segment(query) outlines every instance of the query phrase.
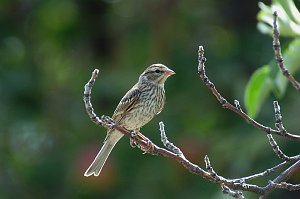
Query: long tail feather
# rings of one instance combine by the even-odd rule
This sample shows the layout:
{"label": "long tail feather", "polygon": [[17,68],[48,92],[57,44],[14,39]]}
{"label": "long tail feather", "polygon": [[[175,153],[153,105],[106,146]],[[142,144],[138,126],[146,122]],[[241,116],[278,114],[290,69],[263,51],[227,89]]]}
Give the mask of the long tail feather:
{"label": "long tail feather", "polygon": [[100,150],[92,163],[86,171],[84,175],[85,176],[87,177],[92,175],[97,176],[99,175],[108,157],[115,145],[123,135],[119,132],[115,131],[111,132],[109,132],[109,135],[105,141],[104,144]]}

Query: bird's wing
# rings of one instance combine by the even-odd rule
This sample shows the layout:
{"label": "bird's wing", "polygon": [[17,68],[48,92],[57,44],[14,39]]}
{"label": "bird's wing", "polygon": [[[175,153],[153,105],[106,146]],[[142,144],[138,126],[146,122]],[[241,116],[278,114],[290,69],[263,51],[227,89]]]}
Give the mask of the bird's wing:
{"label": "bird's wing", "polygon": [[133,87],[133,88],[129,90],[121,100],[118,105],[113,114],[112,119],[116,121],[117,122],[119,122],[126,113],[127,112],[129,111],[138,100],[139,97],[141,93],[141,90],[136,86]]}

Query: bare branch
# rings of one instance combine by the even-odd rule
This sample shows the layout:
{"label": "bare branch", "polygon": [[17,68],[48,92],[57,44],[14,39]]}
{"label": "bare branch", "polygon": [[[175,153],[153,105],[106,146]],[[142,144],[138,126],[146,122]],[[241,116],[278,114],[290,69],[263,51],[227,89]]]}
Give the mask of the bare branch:
{"label": "bare branch", "polygon": [[278,145],[271,134],[267,134],[268,139],[270,144],[271,145],[274,152],[279,158],[285,161],[289,161],[293,160],[293,159],[284,154],[281,149],[280,149]]}
{"label": "bare branch", "polygon": [[234,179],[238,181],[242,180],[245,181],[255,179],[261,177],[269,176],[270,175],[279,171],[280,169],[290,163],[286,161],[283,162],[271,168],[267,169],[264,171],[260,173],[254,174],[249,176],[238,178],[240,179]]}
{"label": "bare branch", "polygon": [[275,183],[272,181],[269,182],[273,185],[274,185],[275,188],[284,189],[289,190],[287,191],[291,191],[300,190],[300,184],[293,184],[284,182],[280,183]]}
{"label": "bare branch", "polygon": [[[243,181],[252,179],[269,175],[272,173],[274,173],[287,164],[291,161],[299,160],[299,155],[293,157],[289,157],[284,154],[280,149],[276,142],[273,138],[271,134],[279,135],[287,138],[291,140],[295,140],[300,141],[300,136],[291,134],[286,131],[283,126],[282,121],[282,117],[280,112],[280,108],[278,102],[274,102],[275,118],[275,125],[278,130],[275,130],[269,127],[263,125],[254,120],[245,113],[243,111],[238,101],[236,100],[234,101],[234,105],[230,104],[218,91],[213,83],[210,81],[205,72],[205,65],[206,59],[204,56],[204,48],[201,46],[199,46],[198,55],[198,73],[201,79],[210,90],[220,103],[222,107],[230,110],[236,113],[241,116],[252,124],[252,125],[266,133],[268,135],[269,141],[274,151],[279,157],[285,161],[274,167],[263,172],[246,177],[240,178],[232,181],[240,182],[241,185]],[[267,186],[259,190],[263,192],[260,195],[263,197],[268,195],[274,188],[269,183]],[[283,182],[281,181],[278,180],[284,177],[285,175],[288,180],[287,171],[291,171],[295,172],[298,168],[294,166],[292,170],[291,167],[279,175],[275,180],[278,182]],[[206,164],[212,174],[217,176],[216,172],[210,168],[210,163],[207,157]]]}
{"label": "bare branch", "polygon": [[293,176],[296,172],[300,170],[300,160],[299,160],[283,172],[271,182],[265,187],[262,189],[264,190],[264,194],[261,195],[259,199],[263,199],[267,198],[268,195],[276,188],[276,184],[281,184],[279,183],[285,182]]}
{"label": "bare branch", "polygon": [[185,157],[181,150],[168,140],[165,131],[163,122],[160,123],[161,139],[163,143],[168,149],[161,148],[156,145],[149,140],[152,146],[151,146],[150,150],[144,150],[148,148],[149,143],[132,135],[130,131],[116,124],[110,117],[106,116],[102,116],[101,119],[95,114],[91,102],[91,91],[100,70],[95,69],[93,73],[91,78],[85,86],[84,95],[84,101],[87,112],[90,118],[96,125],[111,129],[111,128],[115,129],[119,131],[131,139],[138,144],[139,148],[144,152],[152,154],[170,158],[175,160],[183,166],[190,172],[201,177],[206,179],[214,183],[224,187],[228,187],[229,189],[222,188],[232,196],[236,195],[236,198],[241,192],[231,190],[237,190],[248,191],[259,194],[259,195],[263,194],[263,188],[256,185],[251,184],[247,184],[242,180],[230,180],[218,175],[213,169],[210,164],[208,157],[206,156],[205,160],[207,167],[209,171],[206,171],[197,165],[192,163],[188,160]]}
{"label": "bare branch", "polygon": [[[261,173],[252,175],[247,177],[235,179],[228,179],[221,176],[217,174],[212,167],[208,156],[205,156],[206,171],[197,165],[192,163],[186,159],[184,155],[180,149],[168,140],[164,127],[164,125],[161,121],[159,124],[160,126],[161,138],[162,142],[167,149],[161,148],[156,145],[149,140],[152,146],[150,149],[146,147],[150,144],[145,141],[146,140],[139,139],[135,136],[133,136],[131,132],[121,126],[117,125],[110,117],[106,116],[102,116],[101,119],[95,114],[91,102],[91,91],[100,70],[95,69],[93,73],[91,78],[85,86],[84,95],[84,99],[86,110],[89,116],[94,123],[100,126],[111,129],[112,128],[116,129],[134,141],[139,147],[143,152],[170,158],[175,160],[185,167],[188,171],[194,174],[202,177],[216,184],[220,185],[224,193],[229,195],[235,198],[244,198],[244,197],[241,191],[247,191],[255,193],[259,195],[266,195],[267,192],[274,188],[269,184],[265,188],[252,184],[246,183],[246,180],[254,179],[255,178],[269,175],[270,173],[274,173],[282,167],[288,163],[286,161],[276,166]],[[238,101],[235,101],[235,107],[241,111]],[[300,158],[299,156],[294,156],[289,159],[289,161],[293,161],[296,158]],[[295,171],[296,170],[295,166],[287,171]],[[276,178],[273,183],[280,183],[280,181]],[[278,176],[288,175],[284,173],[288,170]],[[273,145],[277,145],[275,141],[274,141]]]}
{"label": "bare branch", "polygon": [[276,178],[273,181],[274,183],[278,183],[287,181],[290,177],[294,175],[294,173],[300,170],[300,160],[299,160],[296,162],[291,166],[283,172]]}
{"label": "bare branch", "polygon": [[279,39],[280,34],[279,32],[277,23],[278,19],[278,15],[276,11],[273,14],[274,19],[273,24],[273,47],[275,55],[275,58],[280,69],[282,73],[291,83],[297,91],[300,91],[300,83],[293,77],[285,66],[281,51],[281,47]]}
{"label": "bare branch", "polygon": [[185,159],[185,157],[181,150],[168,140],[168,139],[165,132],[164,128],[164,124],[163,122],[159,122],[160,130],[159,128],[161,135],[160,133],[161,137],[161,140],[165,147],[170,150],[172,151],[179,156]]}
{"label": "bare branch", "polygon": [[230,110],[236,113],[251,123],[252,125],[261,130],[267,134],[274,134],[282,136],[288,138],[289,140],[293,140],[300,141],[300,136],[298,135],[291,134],[287,132],[283,135],[281,131],[272,129],[272,128],[265,126],[257,122],[244,112],[242,110],[240,106],[236,102],[238,101],[235,101],[235,105],[233,105],[226,100],[218,91],[215,86],[209,79],[206,74],[205,69],[205,65],[206,59],[204,56],[204,50],[203,46],[199,46],[198,55],[198,63],[199,61],[198,68],[198,73],[201,79],[210,90],[220,103],[222,107]]}

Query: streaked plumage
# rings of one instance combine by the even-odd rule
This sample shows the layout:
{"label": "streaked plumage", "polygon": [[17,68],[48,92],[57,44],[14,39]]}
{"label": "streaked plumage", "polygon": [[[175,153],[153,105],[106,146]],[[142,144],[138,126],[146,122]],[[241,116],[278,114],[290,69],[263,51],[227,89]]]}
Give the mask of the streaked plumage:
{"label": "streaked plumage", "polygon": [[[125,95],[121,100],[113,114],[112,119],[118,124],[124,127],[129,130],[139,130],[143,126],[149,122],[153,117],[161,112],[164,106],[165,102],[165,98],[164,83],[169,76],[176,74],[172,70],[162,64],[153,64],[146,69],[140,76],[138,81]],[[103,166],[111,151],[115,145],[123,136],[123,134],[115,130],[111,130],[107,132],[107,136],[101,149],[92,163],[86,171],[84,175],[87,176],[92,176],[90,175],[98,176],[100,173]]]}

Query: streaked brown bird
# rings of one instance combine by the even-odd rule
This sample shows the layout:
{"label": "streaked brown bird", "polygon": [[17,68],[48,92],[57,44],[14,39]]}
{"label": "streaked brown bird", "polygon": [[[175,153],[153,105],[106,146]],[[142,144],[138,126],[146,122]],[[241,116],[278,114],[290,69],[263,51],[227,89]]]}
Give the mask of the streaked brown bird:
{"label": "streaked brown bird", "polygon": [[[134,130],[132,131],[138,132],[140,128],[149,122],[153,117],[161,112],[164,106],[165,102],[165,95],[164,84],[168,77],[176,73],[175,72],[162,64],[153,64],[148,67],[140,76],[138,81],[125,95],[121,100],[113,114],[112,119],[119,125],[124,127],[129,130]],[[123,136],[123,134],[116,130],[113,129],[108,131],[103,145],[96,157],[84,174],[87,177],[92,175],[97,176],[100,174],[102,168],[110,153],[115,145]]]}

